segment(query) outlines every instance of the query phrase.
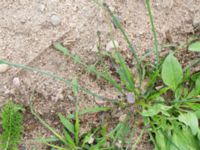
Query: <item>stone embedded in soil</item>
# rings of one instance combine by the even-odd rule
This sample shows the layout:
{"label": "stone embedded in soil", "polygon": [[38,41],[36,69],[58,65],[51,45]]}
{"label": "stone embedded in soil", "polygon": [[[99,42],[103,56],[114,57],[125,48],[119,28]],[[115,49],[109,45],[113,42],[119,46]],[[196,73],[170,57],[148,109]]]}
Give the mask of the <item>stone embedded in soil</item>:
{"label": "stone embedded in soil", "polygon": [[20,79],[17,77],[16,76],[13,80],[13,84],[15,87],[19,87],[20,85]]}
{"label": "stone embedded in soil", "polygon": [[89,140],[88,141],[89,144],[93,144],[95,139],[94,140],[93,136],[90,136]]}
{"label": "stone embedded in soil", "polygon": [[96,104],[101,105],[105,104],[106,102],[106,101],[98,99],[95,99]]}
{"label": "stone embedded in soil", "polygon": [[118,48],[119,47],[119,43],[118,42],[114,40],[115,41],[111,41],[107,43],[106,47],[106,51],[109,51],[115,48]]}
{"label": "stone embedded in soil", "polygon": [[6,73],[4,72],[8,71],[9,67],[7,64],[0,64],[0,73]]}
{"label": "stone embedded in soil", "polygon": [[61,21],[60,17],[54,14],[54,15],[51,16],[51,22],[53,26],[58,26],[61,22]]}

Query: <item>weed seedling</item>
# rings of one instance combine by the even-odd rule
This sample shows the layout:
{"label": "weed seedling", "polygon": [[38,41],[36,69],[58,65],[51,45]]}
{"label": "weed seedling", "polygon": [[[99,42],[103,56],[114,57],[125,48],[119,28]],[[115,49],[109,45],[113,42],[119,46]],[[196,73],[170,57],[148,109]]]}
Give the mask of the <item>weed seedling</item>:
{"label": "weed seedling", "polygon": [[23,117],[21,111],[22,111],[22,107],[19,105],[15,104],[12,102],[8,102],[8,103],[4,105],[2,110],[1,112],[2,126],[3,132],[1,136],[0,134],[0,148],[3,150],[17,150],[18,148],[18,146],[21,140],[23,127]]}

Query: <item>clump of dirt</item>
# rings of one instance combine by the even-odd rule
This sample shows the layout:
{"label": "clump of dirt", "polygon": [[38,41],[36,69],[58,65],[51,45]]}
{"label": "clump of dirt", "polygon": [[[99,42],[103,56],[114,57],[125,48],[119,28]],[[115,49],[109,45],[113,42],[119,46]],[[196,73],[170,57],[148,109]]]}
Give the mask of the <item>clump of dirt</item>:
{"label": "clump of dirt", "polygon": [[[81,0],[70,0],[66,1],[58,0],[51,0],[33,1],[21,0],[19,1],[1,1],[0,4],[0,59],[5,59],[12,62],[25,64],[39,69],[53,72],[62,77],[69,80],[77,77],[81,86],[83,86],[105,97],[117,99],[120,94],[112,87],[107,84],[100,85],[88,75],[82,68],[53,48],[51,44],[55,41],[62,42],[72,53],[77,54],[88,64],[94,64],[98,59],[97,53],[94,48],[99,40],[97,33],[100,33],[102,51],[106,49],[106,45],[110,40],[110,28],[108,24],[108,17],[103,10],[91,1]],[[10,68],[5,72],[0,74],[0,107],[7,99],[12,98],[17,102],[22,103],[27,106],[30,97],[34,91],[38,95],[34,97],[34,105],[38,113],[53,125],[57,125],[58,121],[56,115],[57,111],[67,114],[74,112],[74,98],[70,87],[63,82],[57,81],[52,78],[21,69]],[[152,2],[154,18],[160,44],[166,42],[174,43],[185,42],[189,35],[197,31],[195,17],[195,29],[194,26],[194,17],[198,13],[200,6],[200,0],[181,0],[159,1],[155,0]],[[147,50],[153,47],[153,39],[150,27],[150,24],[145,4],[145,0],[124,0],[109,0],[105,1],[119,18],[137,51],[140,56]],[[22,145],[30,149],[37,145],[33,142],[29,142],[35,137],[42,136],[50,134],[33,119],[31,115],[27,112],[25,115],[25,132]],[[80,92],[80,105],[81,109],[98,105],[107,105],[105,101],[100,101],[90,95]],[[114,30],[114,38],[119,44],[119,49],[129,61],[132,55],[119,31]],[[144,142],[140,144],[139,149],[151,149],[148,143]],[[19,79],[20,85],[16,86],[13,82],[14,77]],[[38,150],[46,148],[38,147]]]}

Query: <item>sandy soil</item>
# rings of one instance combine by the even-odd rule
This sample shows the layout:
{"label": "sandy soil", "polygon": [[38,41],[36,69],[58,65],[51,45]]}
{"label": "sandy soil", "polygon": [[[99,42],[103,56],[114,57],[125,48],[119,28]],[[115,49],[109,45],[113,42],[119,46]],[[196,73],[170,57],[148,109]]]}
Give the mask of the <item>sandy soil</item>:
{"label": "sandy soil", "polygon": [[[3,1],[0,1],[0,59],[5,59],[15,63],[26,64],[30,66],[44,70],[53,72],[62,77],[69,79],[78,78],[81,86],[82,85],[89,89],[106,97],[117,98],[119,94],[113,88],[108,85],[102,85],[98,82],[94,82],[92,78],[77,65],[54,49],[51,44],[55,41],[62,42],[71,52],[79,55],[83,60],[89,64],[95,63],[98,59],[97,53],[93,51],[98,40],[97,33],[100,30],[103,49],[109,41],[109,26],[103,11],[90,0],[43,0],[39,1],[21,0],[15,1],[11,0]],[[21,102],[27,105],[33,90],[37,91],[34,100],[34,104],[38,113],[55,125],[57,124],[55,114],[58,112],[70,113],[74,110],[71,89],[61,82],[53,80],[53,79],[20,69],[11,68],[7,71],[0,74],[0,106],[8,99],[12,97],[16,102]],[[154,0],[152,4],[154,13],[154,19],[158,34],[159,43],[165,43],[170,36],[171,42],[175,43],[186,40],[188,35],[194,32],[193,22],[197,20],[194,16],[198,16],[200,5],[200,0],[173,0],[166,2],[162,0]],[[108,0],[107,2],[119,17],[134,45],[140,55],[153,46],[152,37],[147,11],[144,0]],[[34,146],[30,140],[34,137],[49,134],[34,120],[32,120],[31,115],[27,113],[26,120],[32,128],[26,127],[23,144],[29,150]],[[93,97],[80,92],[80,104],[82,108],[88,107],[92,107],[98,104],[105,105],[105,103],[98,101]],[[127,46],[119,32],[115,31],[114,38],[119,42],[120,50],[128,57],[132,56]],[[55,15],[60,19],[60,23],[53,25],[51,20],[53,15]],[[14,77],[20,80],[20,85],[16,86],[13,82]],[[140,149],[151,149],[148,144],[143,144]],[[38,150],[42,149],[41,146]],[[41,131],[39,134],[37,131]]]}

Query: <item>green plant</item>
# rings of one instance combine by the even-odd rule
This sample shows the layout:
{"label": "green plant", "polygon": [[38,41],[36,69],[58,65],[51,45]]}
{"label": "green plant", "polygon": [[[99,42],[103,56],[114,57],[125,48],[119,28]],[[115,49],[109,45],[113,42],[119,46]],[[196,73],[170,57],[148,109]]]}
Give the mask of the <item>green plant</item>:
{"label": "green plant", "polygon": [[[182,66],[171,50],[166,57],[159,57],[159,51],[158,42],[151,9],[150,1],[146,0],[146,4],[154,39],[154,48],[156,55],[156,60],[153,64],[143,61],[146,55],[141,60],[138,56],[136,51],[132,45],[130,40],[125,30],[120,23],[119,19],[109,8],[107,4],[98,3],[110,16],[112,21],[117,29],[121,32],[131,51],[136,62],[137,73],[133,73],[133,68],[129,68],[124,58],[117,50],[111,53],[104,53],[103,56],[108,57],[114,64],[117,75],[120,80],[118,81],[111,74],[108,70],[99,71],[95,65],[88,65],[82,61],[78,55],[71,54],[70,51],[59,43],[55,43],[54,47],[66,56],[71,58],[76,63],[82,66],[90,73],[94,74],[98,77],[103,78],[115,87],[120,92],[124,95],[125,101],[129,101],[132,105],[139,106],[134,110],[143,117],[143,121],[145,126],[136,142],[132,148],[133,150],[140,141],[144,131],[148,133],[155,149],[172,150],[180,149],[186,150],[191,149],[193,150],[200,149],[200,131],[198,122],[200,118],[200,97],[200,72],[192,73],[192,68],[200,62],[199,58],[184,68]],[[97,129],[89,132],[83,135],[80,135],[80,123],[79,116],[85,112],[97,112],[108,108],[96,108],[91,111],[85,110],[81,112],[78,107],[78,101],[76,101],[76,112],[67,117],[59,115],[60,120],[64,127],[63,135],[56,131],[47,124],[37,115],[33,109],[31,109],[35,117],[48,129],[54,134],[54,138],[44,139],[40,139],[40,141],[56,149],[116,149],[114,145],[117,140],[121,140],[125,144],[131,145],[125,141],[127,133],[133,130],[129,127],[130,122],[120,123],[109,133],[105,134],[107,132],[106,128],[102,126]],[[52,77],[58,80],[63,81],[72,86],[76,99],[77,97],[77,88],[100,98],[103,98],[82,87],[78,86],[75,82],[71,83],[71,82],[48,72],[46,72],[29,67],[17,64],[13,64],[6,61],[1,60],[0,63],[5,63],[16,67],[20,67],[29,70],[38,72]],[[188,49],[191,51],[199,52],[199,42],[197,42],[190,44]],[[118,103],[119,107],[123,109],[128,108],[131,104],[126,103],[122,106]],[[88,143],[92,135],[95,142],[91,144]],[[109,100],[108,98],[104,98],[105,100]],[[117,103],[118,101],[111,100]]]}
{"label": "green plant", "polygon": [[[108,82],[112,84],[123,94],[128,93],[127,100],[142,108],[143,109],[137,110],[139,114],[143,116],[144,123],[148,128],[146,129],[150,136],[153,143],[154,143],[155,149],[200,149],[200,131],[198,123],[200,108],[199,98],[200,90],[200,73],[192,74],[191,71],[192,67],[198,64],[200,59],[198,58],[190,65],[185,68],[184,69],[171,51],[164,59],[159,57],[158,43],[149,0],[146,0],[147,8],[149,13],[150,21],[154,38],[154,46],[156,54],[156,61],[155,65],[151,65],[139,59],[136,52],[131,43],[125,31],[122,27],[119,20],[110,10],[106,3],[101,5],[110,15],[116,28],[119,29],[130,48],[137,63],[137,69],[138,73],[134,77],[132,72],[119,52],[107,53],[105,54],[115,63],[116,69],[120,79],[120,84],[110,75],[109,78],[105,78]],[[195,42],[189,46],[189,50],[194,51],[199,51],[199,42]],[[97,71],[95,66],[92,66],[92,69],[87,69],[90,73],[101,74],[101,73]],[[55,48],[61,51],[65,49],[60,43],[55,43]],[[73,58],[68,51],[65,56],[71,57],[76,63],[76,59]],[[139,75],[140,84],[136,83]],[[82,60],[78,63],[82,64]],[[87,64],[84,68],[88,68]],[[114,83],[117,83],[117,87]],[[146,83],[144,87],[142,86]],[[109,74],[107,71],[106,74]]]}
{"label": "green plant", "polygon": [[23,108],[19,105],[15,104],[12,102],[8,102],[3,108],[1,114],[2,124],[3,132],[1,136],[0,137],[0,148],[3,150],[17,150],[18,148],[18,144],[20,143],[22,134],[23,126],[23,118],[21,113],[22,109]]}
{"label": "green plant", "polygon": [[44,121],[34,110],[32,104],[30,104],[32,114],[50,131],[54,134],[52,136],[48,138],[39,138],[38,141],[41,142],[54,149],[63,150],[80,150],[78,149],[87,150],[96,150],[101,149],[110,150],[114,149],[112,145],[108,146],[107,143],[108,145],[109,136],[113,136],[114,138],[115,131],[112,131],[108,136],[106,133],[106,127],[102,125],[103,126],[92,129],[86,133],[81,134],[80,131],[80,125],[81,127],[79,116],[85,114],[96,113],[110,110],[110,108],[108,107],[97,107],[89,109],[86,109],[82,111],[79,111],[78,102],[78,91],[79,87],[77,81],[78,80],[73,80],[72,83],[73,87],[72,87],[74,95],[75,95],[76,99],[76,109],[75,114],[71,114],[66,117],[59,113],[58,115],[61,123],[64,126],[62,134],[58,132]]}

